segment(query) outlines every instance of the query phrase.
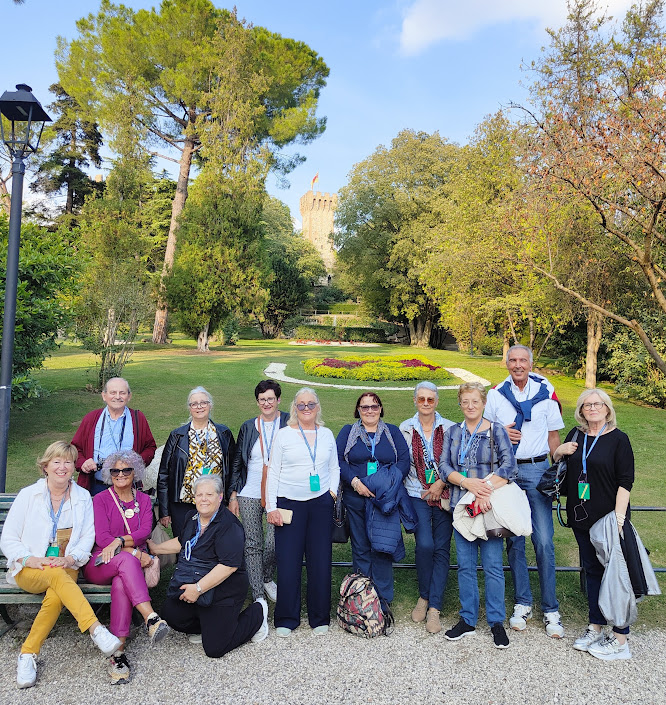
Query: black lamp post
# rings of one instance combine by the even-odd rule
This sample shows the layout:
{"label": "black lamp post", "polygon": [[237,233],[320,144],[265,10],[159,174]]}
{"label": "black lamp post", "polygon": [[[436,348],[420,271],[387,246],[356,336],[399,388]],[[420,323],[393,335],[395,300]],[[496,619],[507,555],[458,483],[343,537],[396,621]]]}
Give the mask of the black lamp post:
{"label": "black lamp post", "polygon": [[5,91],[0,98],[0,136],[12,159],[12,189],[5,288],[5,297],[0,368],[0,492],[5,492],[11,399],[11,389],[17,294],[23,183],[25,170],[24,157],[36,152],[45,122],[51,120],[32,93],[32,89],[24,84],[18,84],[15,92]]}

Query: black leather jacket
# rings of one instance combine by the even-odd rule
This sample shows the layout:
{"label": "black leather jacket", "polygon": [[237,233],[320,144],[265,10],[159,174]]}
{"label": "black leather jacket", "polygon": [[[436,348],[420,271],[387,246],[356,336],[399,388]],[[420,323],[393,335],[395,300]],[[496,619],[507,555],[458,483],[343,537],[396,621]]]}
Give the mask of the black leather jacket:
{"label": "black leather jacket", "polygon": [[[180,494],[189,457],[189,439],[188,434],[190,426],[189,422],[171,432],[165,445],[161,459],[158,477],[157,490],[160,518],[170,515],[169,502],[180,502]],[[224,496],[228,499],[228,490],[231,467],[231,462],[235,449],[235,442],[232,433],[228,427],[222,424],[214,423],[217,433],[222,453],[223,468],[221,474],[224,485]]]}
{"label": "black leather jacket", "polygon": [[[247,481],[247,467],[251,451],[259,436],[256,426],[256,417],[245,421],[240,428],[237,441],[235,454],[233,459],[231,477],[228,487],[228,493],[227,497],[233,492],[241,492]],[[280,411],[280,428],[285,427],[289,418],[289,413]]]}

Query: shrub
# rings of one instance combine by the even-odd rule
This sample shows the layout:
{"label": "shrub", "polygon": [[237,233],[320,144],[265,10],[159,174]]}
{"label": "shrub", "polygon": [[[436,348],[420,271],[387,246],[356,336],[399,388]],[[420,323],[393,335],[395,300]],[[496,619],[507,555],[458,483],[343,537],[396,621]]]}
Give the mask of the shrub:
{"label": "shrub", "polygon": [[311,358],[303,361],[305,373],[312,376],[342,379],[355,379],[361,381],[391,381],[428,379],[449,380],[453,377],[443,368],[433,363],[423,356],[415,355],[408,358],[400,355],[379,357],[346,355],[333,358]]}
{"label": "shrub", "polygon": [[386,335],[383,329],[379,329],[368,327],[348,327],[338,326],[338,327],[318,325],[298,325],[294,332],[294,336],[298,339],[314,340],[319,342],[330,341],[361,342],[386,343]]}

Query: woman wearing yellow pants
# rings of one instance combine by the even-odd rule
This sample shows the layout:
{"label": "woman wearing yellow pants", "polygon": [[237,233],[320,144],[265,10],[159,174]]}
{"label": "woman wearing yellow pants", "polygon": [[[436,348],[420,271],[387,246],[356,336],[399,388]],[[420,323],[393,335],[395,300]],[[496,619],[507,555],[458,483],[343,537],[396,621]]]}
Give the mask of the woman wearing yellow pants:
{"label": "woman wearing yellow pants", "polygon": [[44,478],[20,491],[9,512],[0,539],[0,548],[7,559],[7,581],[30,593],[44,595],[42,606],[21,649],[18,661],[17,683],[20,688],[30,687],[36,682],[36,655],[56,622],[63,606],[67,608],[77,621],[81,632],[88,630],[95,644],[108,657],[121,646],[119,640],[100,624],[76,582],[79,568],[88,561],[94,540],[94,530],[92,501],[88,492],[71,481],[77,456],[76,447],[64,442],[57,442],[50,445],[38,463]]}

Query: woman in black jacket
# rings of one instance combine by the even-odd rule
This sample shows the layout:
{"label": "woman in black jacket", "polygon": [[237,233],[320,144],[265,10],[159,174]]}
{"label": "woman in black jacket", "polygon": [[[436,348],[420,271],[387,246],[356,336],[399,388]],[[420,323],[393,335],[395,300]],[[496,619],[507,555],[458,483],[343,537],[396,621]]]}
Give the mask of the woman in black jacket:
{"label": "woman in black jacket", "polygon": [[254,601],[264,596],[264,592],[274,602],[277,598],[277,587],[273,579],[275,559],[274,525],[267,524],[265,534],[263,526],[266,472],[274,440],[278,430],[287,425],[289,414],[279,410],[281,386],[273,380],[263,380],[255,387],[255,396],[260,412],[259,416],[251,418],[242,424],[239,433],[233,463],[231,477],[227,490],[229,495],[229,509],[242,520],[245,531],[245,557]]}
{"label": "woman in black jacket", "polygon": [[188,408],[190,412],[190,421],[171,432],[165,445],[161,460],[157,484],[160,520],[165,527],[171,524],[175,537],[181,534],[186,515],[194,508],[193,483],[201,475],[215,474],[220,475],[225,489],[228,484],[232,459],[235,448],[234,436],[226,425],[214,423],[210,417],[213,406],[213,399],[207,390],[200,386],[190,392],[188,398]]}

